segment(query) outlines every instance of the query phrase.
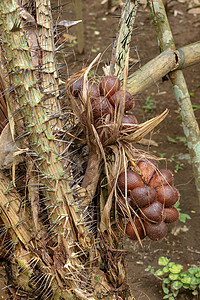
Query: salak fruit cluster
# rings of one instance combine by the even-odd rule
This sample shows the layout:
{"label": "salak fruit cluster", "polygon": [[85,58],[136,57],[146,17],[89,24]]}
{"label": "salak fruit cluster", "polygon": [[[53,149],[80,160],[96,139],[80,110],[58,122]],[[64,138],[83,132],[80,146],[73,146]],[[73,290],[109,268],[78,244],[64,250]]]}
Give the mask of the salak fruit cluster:
{"label": "salak fruit cluster", "polygon": [[179,200],[179,192],[174,186],[174,178],[172,172],[167,169],[158,169],[152,161],[145,160],[138,163],[138,172],[133,171],[129,168],[126,173],[122,172],[119,176],[118,181],[119,198],[118,205],[118,213],[125,216],[127,215],[127,207],[125,199],[125,195],[127,194],[127,201],[131,212],[132,210],[132,223],[130,220],[126,226],[126,235],[132,240],[137,240],[137,233],[142,240],[146,236],[155,241],[161,240],[167,234],[167,223],[172,223],[179,219],[179,211],[173,206]]}
{"label": "salak fruit cluster", "polygon": [[[121,100],[123,96],[123,92],[120,88],[120,80],[115,76],[106,76],[101,79],[101,81],[99,85],[93,83],[89,83],[87,93],[89,96],[90,101],[92,110],[92,122],[97,128],[106,117],[106,116],[110,115],[110,123],[111,127],[114,119],[114,113],[115,107],[118,107]],[[124,116],[122,120],[122,124],[121,129],[125,129],[129,128],[134,124],[139,124],[135,116],[131,114],[125,113],[135,106],[135,101],[132,95],[127,91],[125,94]],[[80,79],[75,79],[71,81],[69,85],[69,89],[72,95],[76,97],[80,97],[81,100],[83,96],[83,78],[78,78]],[[84,111],[82,115],[82,122],[86,125],[86,111]]]}

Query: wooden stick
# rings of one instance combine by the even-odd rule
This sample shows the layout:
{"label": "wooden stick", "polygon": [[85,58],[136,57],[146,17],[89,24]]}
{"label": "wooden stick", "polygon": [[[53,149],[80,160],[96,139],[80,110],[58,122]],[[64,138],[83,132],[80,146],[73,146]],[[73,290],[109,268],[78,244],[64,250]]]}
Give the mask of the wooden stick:
{"label": "wooden stick", "polygon": [[[173,87],[175,97],[178,103],[182,120],[183,129],[185,134],[190,155],[198,194],[199,200],[200,202],[200,130],[193,111],[189,93],[187,87],[183,74],[181,70],[177,70],[169,74]],[[175,49],[175,45],[173,40],[173,36],[169,25],[165,9],[162,0],[148,0],[148,4],[150,8],[152,13],[161,51],[163,51],[169,48]],[[194,51],[191,57],[196,61],[196,56]],[[186,59],[188,65],[190,60]],[[188,53],[188,49],[186,49],[185,53]]]}
{"label": "wooden stick", "polygon": [[179,53],[180,57],[180,61],[178,69],[182,69],[193,65],[200,62],[200,41],[197,42],[186,46],[185,46],[182,48],[177,50]]}
{"label": "wooden stick", "polygon": [[[78,51],[81,55],[83,53],[84,49],[84,37],[83,22],[79,22],[81,23],[77,24],[77,33],[78,47]],[[82,0],[75,0],[75,8],[76,16],[77,20],[83,20],[82,9]]]}
{"label": "wooden stick", "polygon": [[139,69],[131,75],[128,77],[127,86],[127,90],[133,95],[144,90],[155,82],[156,82],[165,75],[169,73],[171,70],[176,68],[177,64],[175,54],[173,50],[169,49],[164,52],[146,64],[140,69]]}
{"label": "wooden stick", "polygon": [[171,71],[177,69],[182,69],[188,67],[192,65],[200,62],[200,41],[196,42],[196,43],[188,45],[182,48],[177,50],[173,50],[169,48],[161,53],[160,55],[150,61],[134,73],[128,76],[127,89],[133,95],[144,90],[160,79]]}

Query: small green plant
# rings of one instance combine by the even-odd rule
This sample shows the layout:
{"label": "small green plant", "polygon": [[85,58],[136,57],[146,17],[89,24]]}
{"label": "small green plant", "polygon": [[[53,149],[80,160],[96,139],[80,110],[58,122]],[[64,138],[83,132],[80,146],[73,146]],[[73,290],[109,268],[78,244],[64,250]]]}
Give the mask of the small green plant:
{"label": "small green plant", "polygon": [[179,170],[183,170],[184,164],[185,163],[177,163],[175,166],[175,172],[176,174]]}
{"label": "small green plant", "polygon": [[171,143],[177,143],[177,141],[173,138],[169,136],[166,136],[168,141]]}
{"label": "small green plant", "polygon": [[176,137],[176,139],[180,142],[184,143],[185,146],[187,146],[187,141],[185,137]]}
{"label": "small green plant", "polygon": [[181,213],[181,208],[179,207],[180,205],[180,201],[177,201],[174,206],[179,212],[179,220],[184,223],[186,223],[187,218],[188,219],[192,219],[191,218],[188,214],[184,213]]}
{"label": "small green plant", "polygon": [[167,153],[158,153],[158,155],[162,158],[164,158],[166,154]]}
{"label": "small green plant", "polygon": [[178,294],[181,289],[186,289],[191,291],[192,295],[198,295],[200,287],[200,267],[192,267],[185,271],[183,271],[184,267],[180,264],[176,264],[175,262],[170,262],[170,260],[166,257],[161,256],[158,261],[158,265],[162,266],[162,268],[155,271],[155,267],[149,266],[145,270],[145,271],[149,271],[155,276],[161,280],[162,280],[162,287],[164,294],[163,299],[175,300],[175,298]]}
{"label": "small green plant", "polygon": [[166,136],[167,140],[171,143],[183,142],[186,147],[187,143],[187,142],[185,137],[176,137],[176,139],[173,138],[169,136]]}
{"label": "small green plant", "polygon": [[145,105],[142,106],[142,109],[145,111],[143,112],[148,112],[156,108],[155,101],[155,100],[150,98],[150,96],[148,96],[145,102]]}

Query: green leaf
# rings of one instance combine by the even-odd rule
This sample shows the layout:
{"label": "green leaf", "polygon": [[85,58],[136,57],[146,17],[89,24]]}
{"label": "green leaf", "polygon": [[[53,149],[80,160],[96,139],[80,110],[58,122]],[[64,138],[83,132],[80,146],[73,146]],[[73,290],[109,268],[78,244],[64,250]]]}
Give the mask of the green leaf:
{"label": "green leaf", "polygon": [[183,284],[183,288],[185,289],[189,289],[190,285],[188,284]]}
{"label": "green leaf", "polygon": [[184,223],[185,223],[187,219],[191,219],[191,218],[188,214],[180,213],[179,214],[179,220]]}
{"label": "green leaf", "polygon": [[196,285],[200,284],[200,278],[197,278],[193,276],[191,279],[191,285]]}
{"label": "green leaf", "polygon": [[175,290],[179,290],[183,285],[184,284],[180,281],[175,281],[171,284],[171,288]]}
{"label": "green leaf", "polygon": [[169,262],[169,259],[167,257],[163,257],[163,256],[159,258],[158,263],[158,264],[162,266],[166,266]]}
{"label": "green leaf", "polygon": [[183,278],[188,276],[189,275],[188,272],[183,272],[180,274],[180,278],[181,276]]}
{"label": "green leaf", "polygon": [[162,298],[165,299],[167,299],[171,296],[167,295],[166,295]]}
{"label": "green leaf", "polygon": [[172,280],[173,281],[178,279],[179,278],[179,274],[175,274],[171,273],[169,275],[170,280]]}
{"label": "green leaf", "polygon": [[184,143],[185,145],[186,143],[186,138],[184,137],[176,137],[177,140]]}
{"label": "green leaf", "polygon": [[198,272],[198,269],[196,267],[192,267],[188,269],[188,271],[190,274],[194,274]]}
{"label": "green leaf", "polygon": [[191,277],[188,276],[180,279],[183,284],[185,285],[186,284],[190,285],[191,283]]}
{"label": "green leaf", "polygon": [[168,266],[171,267],[175,265],[175,263],[174,262],[170,262]]}
{"label": "green leaf", "polygon": [[164,284],[169,284],[170,282],[171,281],[167,278],[166,277],[163,281]]}
{"label": "green leaf", "polygon": [[178,200],[174,205],[175,208],[178,208],[180,205],[180,201]]}
{"label": "green leaf", "polygon": [[174,300],[176,299],[172,296],[168,298],[170,299],[168,300]]}
{"label": "green leaf", "polygon": [[163,287],[163,291],[165,294],[169,294],[169,289],[167,287]]}
{"label": "green leaf", "polygon": [[198,271],[199,272],[194,275],[198,278],[200,278],[200,272]]}
{"label": "green leaf", "polygon": [[160,269],[156,271],[155,274],[157,276],[161,276],[165,274],[166,273],[162,271],[164,270]]}
{"label": "green leaf", "polygon": [[164,274],[169,272],[169,268],[170,267],[166,266],[162,268],[164,269],[163,270]]}
{"label": "green leaf", "polygon": [[183,268],[183,266],[179,264],[174,264],[173,266],[169,268],[169,271],[174,274],[176,274],[180,273]]}
{"label": "green leaf", "polygon": [[173,138],[169,137],[171,136],[166,136],[168,141],[172,143],[177,143],[177,141]]}
{"label": "green leaf", "polygon": [[195,111],[200,109],[200,105],[192,105],[193,110]]}

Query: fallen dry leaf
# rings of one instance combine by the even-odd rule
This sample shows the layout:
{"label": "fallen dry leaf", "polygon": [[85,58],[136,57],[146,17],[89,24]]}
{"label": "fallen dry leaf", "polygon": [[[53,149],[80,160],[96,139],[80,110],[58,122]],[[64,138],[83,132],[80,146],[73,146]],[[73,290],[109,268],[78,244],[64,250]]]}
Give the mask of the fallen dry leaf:
{"label": "fallen dry leaf", "polygon": [[196,7],[198,8],[193,8],[188,10],[188,13],[191,14],[195,15],[200,14],[200,7]]}
{"label": "fallen dry leaf", "polygon": [[17,164],[21,161],[21,157],[19,156],[16,157],[16,155],[20,154],[25,151],[19,149],[19,148],[15,142],[16,141],[13,141],[10,128],[10,124],[8,123],[3,130],[0,136],[0,169],[6,169],[10,168],[13,164],[14,159],[15,157],[15,164]]}

